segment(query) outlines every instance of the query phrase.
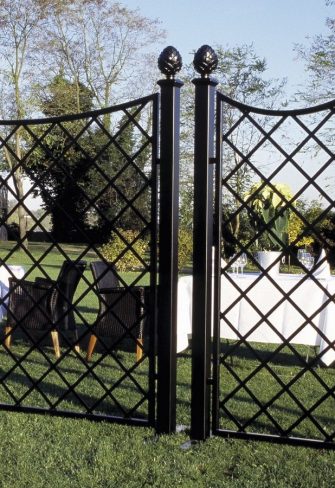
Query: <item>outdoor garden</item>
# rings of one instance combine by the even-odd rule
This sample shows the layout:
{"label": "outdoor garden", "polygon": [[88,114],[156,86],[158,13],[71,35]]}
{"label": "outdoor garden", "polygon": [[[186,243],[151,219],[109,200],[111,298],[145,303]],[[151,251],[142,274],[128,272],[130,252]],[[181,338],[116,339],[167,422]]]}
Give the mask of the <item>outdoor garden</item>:
{"label": "outdoor garden", "polygon": [[[254,44],[202,46],[203,62],[183,64],[178,50],[168,46],[169,59],[158,58],[156,45],[167,37],[159,22],[112,0],[35,1],[5,0],[0,2],[1,33],[0,176],[0,451],[2,462],[0,487],[180,487],[327,488],[335,485],[334,416],[335,362],[333,317],[335,282],[334,106],[333,102],[334,19],[327,19],[328,36],[311,38],[308,46],[294,46],[310,76],[297,98],[310,107],[327,101],[317,109],[287,110],[286,78],[268,78],[266,60],[258,55]],[[162,349],[166,323],[157,320],[157,292],[164,267],[160,227],[165,209],[159,203],[166,195],[164,139],[160,133],[166,87],[173,88],[177,125],[169,121],[173,140],[176,186],[171,211],[179,213],[178,291],[176,381],[176,433],[159,435],[155,427],[162,405],[163,376],[160,359],[170,355],[171,340]],[[212,278],[214,321],[206,359],[206,381],[212,434],[204,443],[192,440],[192,393],[201,381],[194,369],[199,344],[192,343],[192,295],[194,259],[192,246],[205,235],[208,242],[207,262],[213,245],[217,266]],[[196,188],[195,91],[207,84],[217,91],[210,137],[206,164],[213,169],[207,190],[213,197],[208,209],[208,227],[194,238]],[[275,251],[275,265],[259,257]]]}
{"label": "outdoor garden", "polygon": [[[334,485],[335,453],[331,451],[261,442],[216,438],[191,445],[189,440],[191,364],[190,350],[178,356],[177,399],[177,423],[182,430],[176,434],[158,436],[149,428],[42,415],[1,411],[0,415],[2,472],[1,479],[2,486],[23,487],[28,485],[36,487],[48,485],[55,487],[99,487],[112,486],[134,487],[142,486],[229,487],[253,486],[262,487],[304,487],[307,479],[310,487]],[[75,394],[63,395],[69,384],[75,384],[78,377],[86,371],[84,349],[80,360],[74,352],[64,356],[59,364],[59,371],[45,375],[49,362],[56,363],[52,346],[45,346],[44,355],[34,350],[6,380],[10,395],[1,387],[1,399],[22,398],[22,405],[54,406],[63,409],[79,410],[83,407],[77,395],[87,404],[101,397],[102,392],[97,382],[88,376]],[[244,380],[259,364],[245,347],[233,356],[233,366],[228,358],[228,367],[222,378],[222,390],[228,393],[237,384],[231,369]],[[320,388],[311,371],[301,376],[293,391],[307,407],[320,395]],[[283,383],[288,382],[301,368],[290,352],[283,349],[271,366]],[[265,369],[250,386],[261,402],[265,402],[280,388],[269,372]],[[271,408],[271,414],[283,425],[288,426],[294,419],[298,408],[286,394]],[[229,408],[240,422],[255,411],[249,396],[243,389]],[[121,367],[116,368],[114,359],[108,356],[95,372],[109,385],[119,378]],[[136,388],[128,383],[116,399],[126,407],[132,407],[137,401]],[[332,428],[333,402],[329,400],[317,414],[323,429]],[[93,297],[86,296],[78,306],[89,321],[93,320],[96,306]],[[50,252],[44,264],[49,273],[55,277],[62,261],[58,253]],[[318,368],[314,371],[331,389],[334,384],[334,368]],[[2,380],[14,364],[7,351],[0,351]],[[303,436],[319,434],[315,426],[305,419],[298,427],[296,432]],[[126,369],[134,365],[134,352],[119,351],[118,359]],[[11,350],[17,359],[22,358],[29,347],[27,343],[14,341]],[[145,360],[136,373],[136,379],[146,388],[147,366]],[[254,426],[259,431],[269,432],[271,422],[263,417]],[[39,389],[30,391],[31,383],[26,377],[26,370],[34,379]],[[96,409],[103,412],[110,408],[112,402],[101,402]],[[41,253],[41,245],[30,244],[31,252]],[[300,354],[310,354],[313,360],[313,351],[301,346]],[[258,352],[263,355],[271,353],[269,348],[260,346]],[[69,246],[65,250],[74,258],[78,251]],[[15,261],[27,264],[23,255],[16,254]],[[84,282],[77,288],[80,295],[86,286]],[[100,354],[96,352],[92,361],[99,359]],[[87,281],[91,280],[90,273],[86,271]],[[96,259],[93,254],[86,259]],[[2,254],[8,250],[2,247]]]}

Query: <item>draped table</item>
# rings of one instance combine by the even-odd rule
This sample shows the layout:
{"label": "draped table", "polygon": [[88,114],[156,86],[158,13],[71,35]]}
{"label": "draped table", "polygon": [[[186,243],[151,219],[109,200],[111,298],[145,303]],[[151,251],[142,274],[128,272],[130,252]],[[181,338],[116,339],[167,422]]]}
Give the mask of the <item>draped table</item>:
{"label": "draped table", "polygon": [[[312,346],[319,346],[322,361],[329,366],[335,359],[335,303],[335,276],[329,276],[325,278],[308,277],[303,274],[297,275],[280,273],[273,278],[274,283],[267,277],[258,273],[246,273],[242,275],[235,275],[231,273],[224,273],[221,278],[221,300],[220,309],[222,316],[220,323],[220,338],[237,340],[242,338],[248,341],[267,343],[282,343],[285,338],[292,344],[302,344]],[[192,275],[179,278],[178,287],[177,344],[177,353],[188,347],[188,337],[192,332]]]}
{"label": "draped table", "polygon": [[17,278],[22,278],[25,272],[24,268],[22,266],[14,265],[6,265],[5,267],[3,264],[0,268],[0,321],[6,313],[6,305],[8,302],[9,278],[14,276]]}

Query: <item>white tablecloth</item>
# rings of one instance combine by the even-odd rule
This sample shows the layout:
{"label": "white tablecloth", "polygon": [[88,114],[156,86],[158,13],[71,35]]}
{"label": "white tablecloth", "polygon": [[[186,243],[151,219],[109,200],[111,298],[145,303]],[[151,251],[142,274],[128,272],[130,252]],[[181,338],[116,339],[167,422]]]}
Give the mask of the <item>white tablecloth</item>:
{"label": "white tablecloth", "polygon": [[[279,274],[275,279],[279,289],[267,278],[256,273],[246,273],[237,277],[229,273],[221,277],[221,304],[220,309],[223,314],[220,324],[220,337],[228,339],[239,339],[244,336],[248,341],[268,343],[281,343],[284,339],[289,339],[290,343],[320,346],[321,353],[328,346],[328,341],[335,342],[335,277],[315,280],[309,278],[303,281],[304,275]],[[179,279],[178,288],[177,345],[177,352],[184,350],[188,345],[188,336],[192,331],[192,276],[187,276]],[[325,351],[321,358],[324,363],[328,365],[335,361],[335,348],[333,343],[331,348]],[[282,291],[287,293],[300,283],[300,285],[290,294],[291,302],[283,297]],[[247,292],[246,297],[241,297],[241,291],[246,291],[253,284],[255,285]],[[268,313],[267,318],[275,330],[261,316]],[[299,327],[306,322],[306,324],[300,332],[295,333]],[[320,334],[321,330],[328,340],[325,340]],[[253,332],[249,331],[259,323]],[[252,305],[259,309],[260,314]]]}
{"label": "white tablecloth", "polygon": [[6,305],[8,302],[9,278],[14,276],[18,278],[22,278],[25,272],[23,266],[10,265],[8,266],[0,266],[0,321],[6,312]]}

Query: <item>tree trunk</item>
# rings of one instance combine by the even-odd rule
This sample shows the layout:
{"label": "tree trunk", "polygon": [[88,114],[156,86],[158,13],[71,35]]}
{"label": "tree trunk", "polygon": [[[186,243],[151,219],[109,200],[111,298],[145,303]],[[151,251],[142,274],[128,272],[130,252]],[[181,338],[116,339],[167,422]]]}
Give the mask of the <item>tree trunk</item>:
{"label": "tree trunk", "polygon": [[[10,169],[14,172],[12,175],[15,193],[18,201],[19,202],[23,201],[24,194],[23,183],[23,176],[22,167],[17,165],[21,160],[21,143],[20,128],[16,131],[15,152],[18,159],[13,160],[7,148],[5,146],[5,156]],[[19,228],[19,235],[22,242],[25,246],[28,246],[28,242],[26,236],[26,213],[25,209],[23,205],[19,203],[17,207],[18,222]]]}

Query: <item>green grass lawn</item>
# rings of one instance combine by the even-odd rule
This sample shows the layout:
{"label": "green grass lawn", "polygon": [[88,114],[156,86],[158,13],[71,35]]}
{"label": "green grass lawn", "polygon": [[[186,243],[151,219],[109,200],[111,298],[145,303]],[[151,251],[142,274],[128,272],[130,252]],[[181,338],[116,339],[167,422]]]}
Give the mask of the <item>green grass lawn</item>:
{"label": "green grass lawn", "polygon": [[[1,464],[0,487],[121,487],[240,487],[268,487],[335,487],[335,451],[211,437],[205,442],[189,445],[188,427],[190,423],[191,361],[188,351],[178,358],[177,399],[177,423],[187,428],[176,434],[157,436],[151,428],[123,426],[111,423],[0,411],[0,441]],[[135,417],[146,418],[148,406],[144,395],[148,388],[148,362],[147,358],[134,369],[135,357],[133,352],[120,351],[115,355],[102,356],[96,351],[93,363],[86,364],[84,353],[77,355],[73,350],[62,356],[55,371],[50,367],[55,361],[52,349],[48,344],[40,350],[30,350],[26,341],[17,338],[12,347],[12,356],[0,345],[0,402],[28,407],[38,407],[81,412],[88,408],[98,414],[122,415],[134,409]],[[331,367],[305,371],[290,350],[283,349],[252,378],[252,374],[259,366],[258,356],[271,354],[271,346],[256,345],[257,355],[252,354],[244,345],[221,365],[221,400],[228,399],[224,406],[242,424],[254,416],[254,420],[247,426],[247,431],[270,433],[274,431],[274,423],[265,415],[257,416],[257,409],[250,393],[256,395],[261,404],[267,404],[276,393],[278,398],[269,406],[272,418],[288,430],[302,411],[288,394],[279,394],[284,385],[289,385],[296,398],[308,408],[325,393],[315,376],[331,389],[335,383],[335,369]],[[97,305],[94,292],[85,293],[92,278],[88,269],[76,293],[79,313],[87,323],[93,323]],[[332,394],[313,411],[326,433],[334,431],[334,399]],[[56,277],[63,257],[52,250],[42,261],[43,268],[51,278]],[[305,437],[321,437],[314,424],[306,418],[295,426],[290,434]],[[32,259],[21,251],[9,258],[10,263],[24,265],[27,271],[32,265]],[[236,428],[223,409],[220,413],[220,428]],[[36,260],[45,253],[45,245],[32,244],[30,250]],[[74,257],[84,248],[66,246],[66,252]],[[0,249],[0,258],[6,259],[10,250],[10,243]],[[302,358],[311,353],[307,348],[295,346]],[[82,253],[87,261],[97,259],[94,252]],[[136,274],[124,274],[125,281],[131,282]],[[244,387],[238,388],[237,378],[246,382]],[[30,277],[42,274],[34,269]],[[131,371],[131,378],[124,373]]]}
{"label": "green grass lawn", "polygon": [[297,488],[329,488],[335,486],[335,452],[331,451],[238,440],[230,440],[214,437],[185,449],[189,437],[185,432],[157,437],[152,430],[147,428],[122,426],[113,424],[26,414],[0,412],[0,429],[1,477],[0,486],[18,488],[51,486],[60,488],[75,487],[111,487],[134,488],[151,486],[158,487],[175,487],[214,488],[218,487]]}
{"label": "green grass lawn", "polygon": [[307,346],[291,345],[292,349],[284,347],[278,351],[278,345],[249,343],[248,348],[241,344],[232,356],[227,355],[220,369],[220,399],[222,403],[219,422],[221,429],[235,430],[242,427],[248,432],[279,435],[283,434],[293,437],[316,439],[324,439],[335,432],[334,410],[335,404],[333,389],[335,385],[335,367],[321,367],[319,363],[315,363],[315,351]]}

